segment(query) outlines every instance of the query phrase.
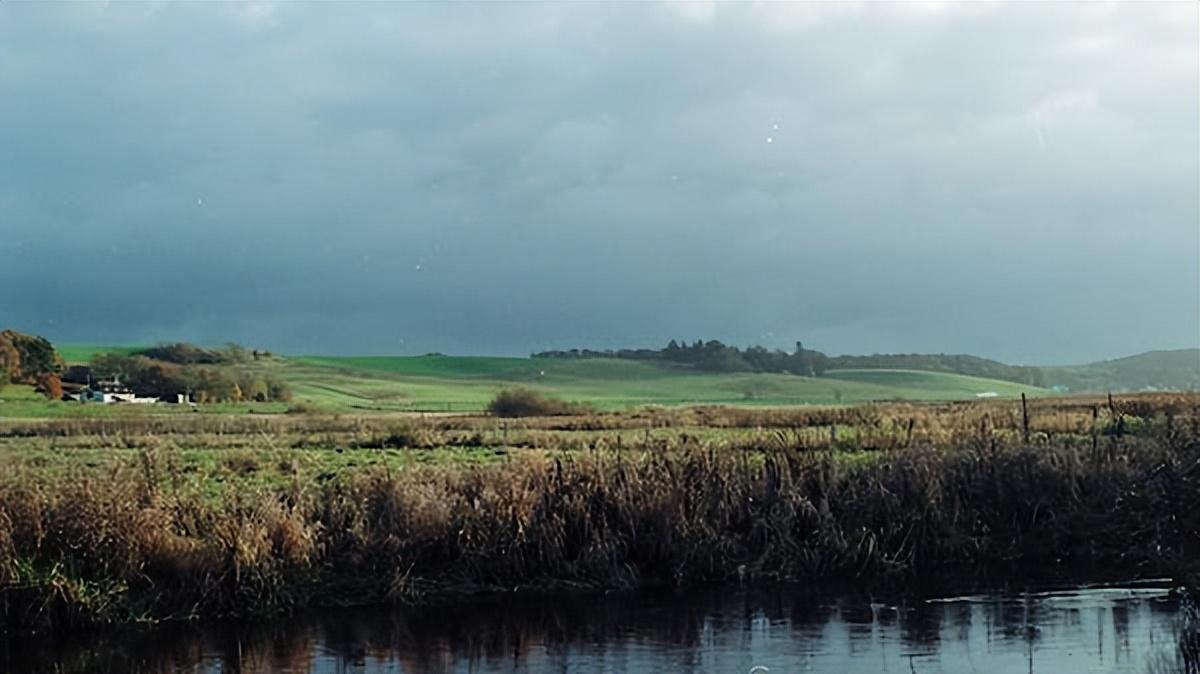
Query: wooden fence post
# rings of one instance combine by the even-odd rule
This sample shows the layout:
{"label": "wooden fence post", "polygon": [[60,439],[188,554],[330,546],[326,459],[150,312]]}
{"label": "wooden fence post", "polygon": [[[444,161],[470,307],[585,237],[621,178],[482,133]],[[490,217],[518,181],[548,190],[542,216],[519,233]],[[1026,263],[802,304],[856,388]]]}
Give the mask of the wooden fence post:
{"label": "wooden fence post", "polygon": [[1029,418],[1026,395],[1023,391],[1021,395],[1022,419],[1023,439],[1025,443],[1029,443],[1030,435]]}

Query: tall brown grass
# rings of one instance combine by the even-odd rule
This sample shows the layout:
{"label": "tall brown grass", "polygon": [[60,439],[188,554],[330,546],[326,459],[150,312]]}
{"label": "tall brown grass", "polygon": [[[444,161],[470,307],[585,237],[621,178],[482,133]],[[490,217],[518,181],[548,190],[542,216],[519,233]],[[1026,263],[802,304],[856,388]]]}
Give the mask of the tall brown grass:
{"label": "tall brown grass", "polygon": [[[179,476],[179,452],[167,444],[150,445],[109,469],[64,477],[30,468],[0,476],[0,625],[5,628],[272,611],[313,604],[406,601],[453,590],[561,585],[607,587],[641,584],[772,579],[873,578],[976,568],[1015,575],[1018,569],[1098,569],[1107,574],[1179,574],[1200,558],[1200,442],[1184,422],[1155,422],[1156,412],[1127,435],[1066,435],[1025,444],[1015,433],[974,428],[975,412],[948,410],[962,418],[943,433],[944,443],[897,441],[887,448],[863,447],[853,435],[819,447],[783,439],[731,447],[679,435],[669,444],[513,455],[507,462],[484,464],[414,464],[402,470],[363,468],[312,484],[295,479],[283,485],[189,487]],[[240,449],[224,459],[229,471],[243,473],[261,469],[253,454]],[[883,417],[878,423],[905,437],[908,426]],[[861,410],[860,428],[871,428],[872,410]]]}

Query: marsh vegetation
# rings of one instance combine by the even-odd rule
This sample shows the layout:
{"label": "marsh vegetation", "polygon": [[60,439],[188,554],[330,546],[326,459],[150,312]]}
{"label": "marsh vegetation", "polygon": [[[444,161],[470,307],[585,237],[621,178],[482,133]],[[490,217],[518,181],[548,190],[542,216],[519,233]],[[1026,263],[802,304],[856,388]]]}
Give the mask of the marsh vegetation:
{"label": "marsh vegetation", "polygon": [[796,409],[687,408],[510,419],[481,416],[188,416],[0,421],[0,567],[5,629],[272,612],[313,605],[419,601],[457,593],[519,588],[608,588],[774,580],[891,579],[950,573],[1186,577],[1200,555],[1200,447],[1196,395],[1031,401],[1027,415],[1013,401]]}

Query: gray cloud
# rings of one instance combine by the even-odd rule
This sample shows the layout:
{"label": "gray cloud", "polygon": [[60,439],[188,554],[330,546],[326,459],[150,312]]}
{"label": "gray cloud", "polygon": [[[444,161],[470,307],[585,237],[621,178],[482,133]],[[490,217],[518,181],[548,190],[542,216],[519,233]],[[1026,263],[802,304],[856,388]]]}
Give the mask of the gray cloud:
{"label": "gray cloud", "polygon": [[831,352],[966,351],[1022,362],[1083,360],[1200,343],[1200,103],[1196,4],[559,4],[3,4],[0,17],[0,322],[66,341],[239,340],[291,352],[520,353],[549,346],[657,344],[675,336],[785,346],[798,338]]}

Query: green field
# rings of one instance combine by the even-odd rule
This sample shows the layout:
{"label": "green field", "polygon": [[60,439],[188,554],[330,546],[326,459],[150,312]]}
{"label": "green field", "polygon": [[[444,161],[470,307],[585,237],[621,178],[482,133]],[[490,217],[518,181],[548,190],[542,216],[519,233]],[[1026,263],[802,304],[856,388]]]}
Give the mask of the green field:
{"label": "green field", "polygon": [[[979,393],[993,392],[1003,397],[1046,394],[1045,390],[1007,382],[946,373],[884,370],[842,370],[821,378],[761,373],[705,373],[667,364],[613,359],[550,359],[432,356],[408,357],[350,357],[298,356],[256,363],[247,367],[261,368],[287,381],[294,393],[293,405],[333,412],[476,411],[484,408],[500,389],[515,386],[531,387],[563,399],[588,403],[604,410],[647,405],[716,404],[774,406],[813,404],[844,404],[888,400],[941,400],[972,399]],[[68,403],[46,403],[27,387],[10,386],[0,391],[0,417],[22,417],[181,413],[191,409],[172,406],[86,406]],[[200,412],[279,413],[289,408],[284,403],[241,403],[202,406]],[[135,348],[68,345],[59,350],[69,362],[80,362],[105,351],[128,353]]]}
{"label": "green field", "polygon": [[56,345],[57,352],[70,364],[81,364],[86,363],[97,354],[108,353],[127,355],[143,347],[137,346],[110,346],[83,344],[70,344],[66,345]]}
{"label": "green field", "polygon": [[944,400],[973,398],[979,393],[994,392],[1003,397],[1044,394],[1044,390],[1012,383],[945,373],[901,371],[845,370],[820,379],[778,374],[740,373],[719,374],[698,372],[664,364],[610,359],[543,359],[426,356],[361,358],[307,357],[290,359],[278,372],[293,385],[297,398],[321,407],[394,410],[419,409],[451,411],[482,408],[502,387],[518,385],[529,386],[568,400],[588,402],[602,408],[619,408],[639,405],[728,404],[777,405],[850,403],[877,400]]}
{"label": "green field", "polygon": [[909,391],[916,397],[920,392],[931,391],[947,399],[976,397],[981,393],[995,393],[997,397],[1017,397],[1023,392],[1027,394],[1043,393],[1043,389],[1013,382],[950,373],[907,370],[846,369],[827,372],[826,377],[840,380],[893,387]]}

